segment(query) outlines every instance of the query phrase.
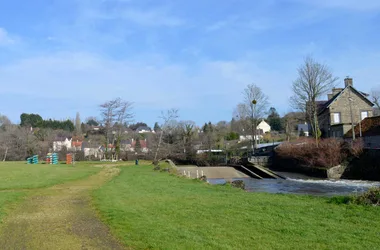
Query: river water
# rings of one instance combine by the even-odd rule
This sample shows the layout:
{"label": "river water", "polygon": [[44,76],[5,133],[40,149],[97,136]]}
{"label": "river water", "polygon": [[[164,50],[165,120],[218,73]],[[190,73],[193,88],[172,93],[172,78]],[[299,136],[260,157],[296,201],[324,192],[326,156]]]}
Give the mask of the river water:
{"label": "river water", "polygon": [[[371,187],[380,186],[380,182],[361,181],[353,180],[331,180],[311,178],[304,176],[288,174],[291,176],[284,180],[282,179],[265,179],[261,180],[250,178],[246,178],[232,179],[235,180],[242,180],[245,182],[246,190],[252,192],[282,193],[287,194],[300,194],[322,196],[338,196],[358,194],[364,192]],[[223,184],[227,181],[224,179],[208,179],[209,183],[214,184]]]}

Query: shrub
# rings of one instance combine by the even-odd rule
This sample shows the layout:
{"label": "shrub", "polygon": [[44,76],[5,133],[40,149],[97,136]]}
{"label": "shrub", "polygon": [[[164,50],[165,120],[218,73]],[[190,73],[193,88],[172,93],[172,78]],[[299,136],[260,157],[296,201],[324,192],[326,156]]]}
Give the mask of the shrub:
{"label": "shrub", "polygon": [[309,167],[330,168],[338,165],[342,162],[345,157],[345,153],[342,149],[343,142],[334,138],[324,139],[319,141],[318,146],[314,139],[307,138],[303,138],[295,142],[285,143],[278,147],[276,151],[280,157],[287,159],[291,159],[295,160],[298,164]]}
{"label": "shrub", "polygon": [[352,203],[360,205],[367,205],[380,206],[380,187],[373,187],[366,192],[360,195],[356,196],[352,198]]}

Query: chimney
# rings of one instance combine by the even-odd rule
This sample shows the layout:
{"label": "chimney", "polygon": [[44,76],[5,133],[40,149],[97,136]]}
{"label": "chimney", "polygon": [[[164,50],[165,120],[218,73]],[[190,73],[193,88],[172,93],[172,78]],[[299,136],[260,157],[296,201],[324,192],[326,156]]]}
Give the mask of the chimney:
{"label": "chimney", "polygon": [[332,96],[334,96],[340,93],[343,89],[341,88],[333,88],[332,91]]}
{"label": "chimney", "polygon": [[344,79],[345,87],[351,86],[352,88],[353,86],[353,79],[351,78],[347,77]]}
{"label": "chimney", "polygon": [[333,99],[331,98],[335,95],[331,94],[328,94],[328,100]]}

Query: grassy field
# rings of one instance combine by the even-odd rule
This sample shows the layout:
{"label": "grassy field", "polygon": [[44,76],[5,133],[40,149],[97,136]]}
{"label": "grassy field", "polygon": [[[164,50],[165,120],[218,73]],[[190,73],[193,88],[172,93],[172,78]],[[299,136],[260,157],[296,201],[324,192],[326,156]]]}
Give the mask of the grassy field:
{"label": "grassy field", "polygon": [[29,165],[23,162],[0,162],[0,190],[13,189],[29,189],[45,187],[83,178],[96,173],[101,169],[99,168],[93,168],[94,163],[79,163],[74,166],[62,164],[56,165],[44,165],[46,164]]}
{"label": "grassy field", "polygon": [[100,168],[90,167],[95,164],[86,163],[84,164],[80,163],[74,166],[58,165],[46,165],[42,164],[32,165],[28,165],[23,162],[0,162],[0,223],[8,210],[11,210],[11,206],[15,205],[25,197],[27,196],[28,190],[32,191],[33,189],[46,187],[74,180],[81,179],[99,172]]}
{"label": "grassy field", "polygon": [[226,186],[213,186],[193,180],[186,179],[152,171],[152,166],[131,167],[123,167],[120,175],[93,193],[94,203],[103,219],[111,228],[113,233],[121,239],[124,244],[135,249],[312,249],[378,249],[380,245],[380,209],[375,207],[329,204],[328,199],[315,197],[256,193],[249,193]]}

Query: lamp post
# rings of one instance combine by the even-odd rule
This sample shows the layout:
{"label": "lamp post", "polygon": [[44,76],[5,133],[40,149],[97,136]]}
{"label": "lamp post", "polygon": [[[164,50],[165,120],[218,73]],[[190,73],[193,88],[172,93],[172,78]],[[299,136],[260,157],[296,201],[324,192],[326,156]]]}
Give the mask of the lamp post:
{"label": "lamp post", "polygon": [[253,137],[252,140],[252,152],[254,155],[254,149],[257,147],[256,142],[256,137],[257,131],[256,122],[254,118],[254,114],[256,113],[256,106],[257,102],[256,100],[252,100],[251,115],[252,123],[251,121]]}

